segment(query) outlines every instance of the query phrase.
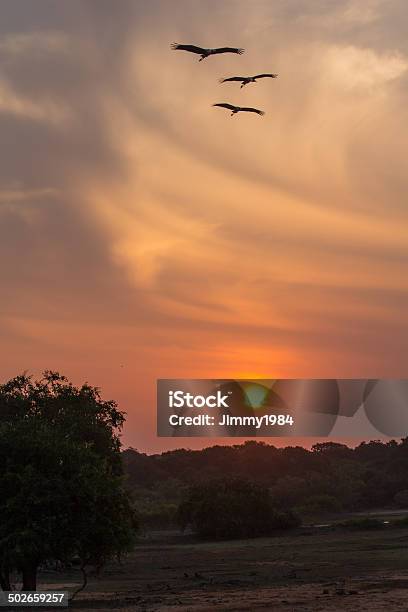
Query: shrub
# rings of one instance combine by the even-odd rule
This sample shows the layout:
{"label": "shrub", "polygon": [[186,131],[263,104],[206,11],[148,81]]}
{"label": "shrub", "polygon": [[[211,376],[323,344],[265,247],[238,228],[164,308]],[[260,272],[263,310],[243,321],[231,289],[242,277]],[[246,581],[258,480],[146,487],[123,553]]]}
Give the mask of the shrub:
{"label": "shrub", "polygon": [[408,490],[405,489],[398,492],[394,497],[394,501],[396,505],[402,508],[404,508],[408,507]]}
{"label": "shrub", "polygon": [[339,527],[341,527],[352,530],[372,530],[381,529],[385,527],[384,521],[382,520],[370,517],[366,517],[359,519],[352,519],[338,524]]}
{"label": "shrub", "polygon": [[298,515],[291,510],[286,509],[282,511],[274,510],[272,517],[272,524],[274,525],[273,529],[283,529],[281,530],[292,529],[301,526],[301,521]]}
{"label": "shrub", "polygon": [[185,499],[180,505],[178,511],[178,522],[183,530],[189,525],[200,537],[222,539],[255,537],[269,534],[278,529],[288,529],[299,525],[299,521],[291,511],[279,511],[273,507],[269,491],[267,488],[255,483],[239,479],[218,479],[195,485],[190,488]]}
{"label": "shrub", "polygon": [[338,499],[332,495],[324,494],[318,495],[313,495],[305,500],[300,510],[305,513],[326,512],[337,512],[341,509],[341,505]]}
{"label": "shrub", "polygon": [[405,517],[391,521],[391,526],[394,527],[399,528],[403,528],[408,527],[408,516],[405,516]]}
{"label": "shrub", "polygon": [[164,529],[173,527],[177,524],[175,519],[177,510],[177,506],[174,504],[157,503],[154,507],[145,508],[137,511],[138,517],[141,527],[148,529]]}

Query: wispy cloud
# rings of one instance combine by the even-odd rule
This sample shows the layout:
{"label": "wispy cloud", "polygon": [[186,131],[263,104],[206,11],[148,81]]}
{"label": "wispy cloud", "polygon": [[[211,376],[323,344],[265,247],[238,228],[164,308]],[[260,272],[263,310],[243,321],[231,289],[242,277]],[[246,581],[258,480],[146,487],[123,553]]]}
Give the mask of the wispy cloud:
{"label": "wispy cloud", "polygon": [[[158,376],[211,376],[240,375],[323,376],[396,375],[403,367],[407,337],[404,326],[408,289],[406,277],[408,225],[406,198],[408,59],[404,2],[366,1],[252,0],[234,0],[170,3],[166,0],[108,2],[104,0],[75,0],[65,3],[37,0],[34,7],[16,0],[0,7],[0,127],[2,138],[0,173],[0,283],[2,287],[0,326],[8,361],[5,372],[45,366],[91,377],[124,400],[129,413],[140,403],[140,440],[146,440],[151,427],[154,380]],[[247,50],[243,56],[222,56],[197,63],[197,58],[169,50],[172,41],[240,45]],[[218,77],[266,70],[279,73],[278,79],[244,88],[218,83]],[[245,102],[268,111],[265,117],[243,116],[231,118],[210,108],[215,101]],[[128,369],[116,369],[124,360]]]}

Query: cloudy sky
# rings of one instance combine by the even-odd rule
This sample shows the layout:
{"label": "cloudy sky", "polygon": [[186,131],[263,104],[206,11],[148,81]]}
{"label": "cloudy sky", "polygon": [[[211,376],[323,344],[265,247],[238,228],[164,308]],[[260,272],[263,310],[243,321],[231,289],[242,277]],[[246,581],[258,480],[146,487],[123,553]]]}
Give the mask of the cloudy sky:
{"label": "cloudy sky", "polygon": [[[406,377],[408,281],[407,159],[408,155],[408,47],[405,0],[119,0],[3,0],[0,6],[0,300],[1,381],[27,369],[38,374],[44,367],[61,371],[78,383],[86,380],[102,387],[105,396],[117,399],[128,415],[125,443],[144,450],[160,450],[177,445],[155,437],[155,382],[158,377]],[[231,45],[245,47],[245,55],[220,55],[199,63],[196,56],[169,50],[173,41],[210,46]],[[264,72],[278,72],[280,78],[245,87],[218,83],[219,77]],[[233,117],[210,104],[226,101],[265,109],[265,118],[250,114]]]}

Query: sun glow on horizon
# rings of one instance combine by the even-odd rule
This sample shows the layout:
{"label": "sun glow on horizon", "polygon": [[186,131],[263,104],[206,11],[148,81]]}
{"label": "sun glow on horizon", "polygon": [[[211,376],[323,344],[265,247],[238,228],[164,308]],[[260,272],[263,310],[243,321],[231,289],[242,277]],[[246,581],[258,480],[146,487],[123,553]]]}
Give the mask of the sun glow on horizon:
{"label": "sun glow on horizon", "polygon": [[[25,370],[56,369],[80,381],[85,378],[122,403],[135,444],[158,449],[155,433],[155,383],[157,378],[211,378],[404,377],[406,364],[408,282],[406,273],[408,230],[406,158],[408,153],[408,49],[404,29],[405,3],[318,2],[252,1],[250,15],[246,0],[119,3],[112,20],[94,3],[62,3],[56,13],[39,0],[35,18],[5,2],[0,37],[0,118],[4,143],[0,182],[0,254],[1,258],[3,377]],[[202,61],[169,48],[171,41],[236,41],[246,53],[215,56]],[[219,83],[219,78],[262,70],[280,75],[240,89],[236,83]],[[244,112],[231,118],[211,105],[223,101],[264,109],[264,118]]]}

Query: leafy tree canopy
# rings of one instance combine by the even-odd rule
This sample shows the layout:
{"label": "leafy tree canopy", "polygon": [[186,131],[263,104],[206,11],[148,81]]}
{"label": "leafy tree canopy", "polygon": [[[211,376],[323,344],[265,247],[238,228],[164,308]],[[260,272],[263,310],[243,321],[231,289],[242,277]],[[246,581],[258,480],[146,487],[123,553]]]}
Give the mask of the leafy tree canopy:
{"label": "leafy tree canopy", "polygon": [[23,589],[35,590],[37,569],[42,563],[58,560],[64,564],[74,557],[78,557],[83,568],[88,564],[101,565],[109,558],[129,550],[132,545],[136,523],[128,496],[123,487],[119,433],[125,419],[115,402],[102,400],[98,389],[87,385],[77,388],[64,377],[56,373],[47,371],[41,380],[35,381],[28,375],[19,376],[0,386],[0,487],[2,494],[0,500],[0,578],[2,587],[8,590],[10,571],[17,570],[23,574]]}

